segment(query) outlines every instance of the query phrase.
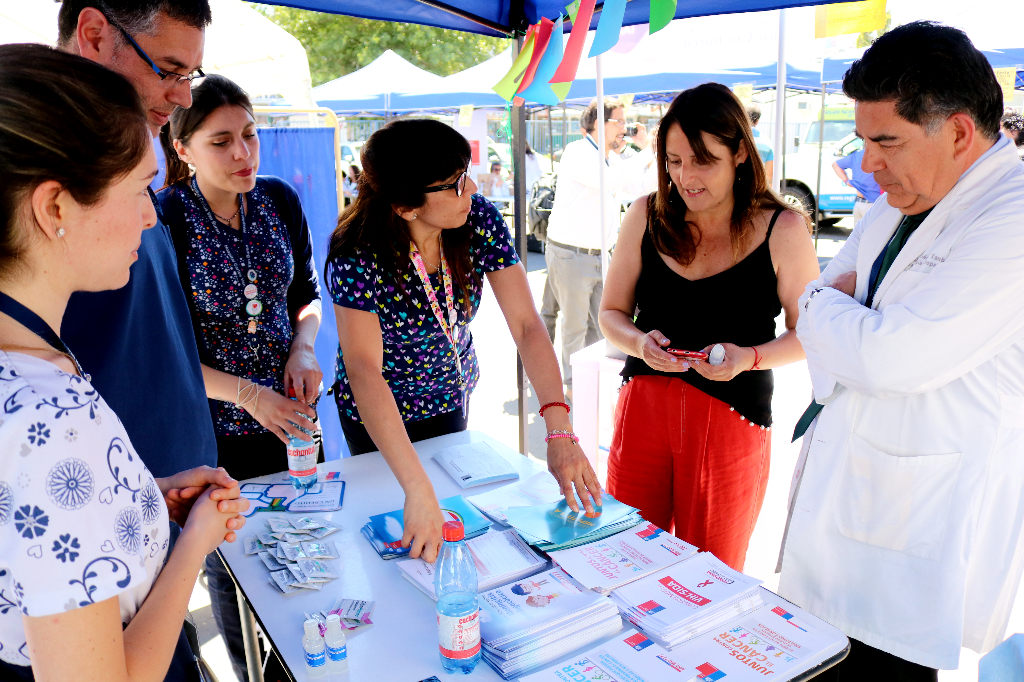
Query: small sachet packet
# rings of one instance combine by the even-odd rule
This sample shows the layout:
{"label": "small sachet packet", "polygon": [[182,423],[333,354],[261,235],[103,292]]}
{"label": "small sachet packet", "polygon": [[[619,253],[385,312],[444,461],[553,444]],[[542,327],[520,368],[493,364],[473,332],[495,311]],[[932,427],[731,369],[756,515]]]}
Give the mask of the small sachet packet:
{"label": "small sachet packet", "polygon": [[337,579],[338,575],[333,572],[325,561],[313,559],[298,559],[297,564],[300,571],[307,576],[309,580],[318,581],[327,581]]}

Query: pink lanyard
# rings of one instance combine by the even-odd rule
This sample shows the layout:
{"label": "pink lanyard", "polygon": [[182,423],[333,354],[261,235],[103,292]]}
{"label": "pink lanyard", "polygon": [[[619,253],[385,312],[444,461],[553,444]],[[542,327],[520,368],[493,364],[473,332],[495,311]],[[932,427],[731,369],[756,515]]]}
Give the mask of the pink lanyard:
{"label": "pink lanyard", "polygon": [[424,289],[433,312],[452,347],[459,379],[460,387],[465,388],[465,380],[463,376],[458,343],[459,328],[457,322],[457,314],[450,271],[443,253],[443,246],[440,251],[440,267],[446,298],[445,302],[448,313],[448,319],[446,320],[434,289],[431,283],[422,257],[415,244],[410,242],[410,256]]}

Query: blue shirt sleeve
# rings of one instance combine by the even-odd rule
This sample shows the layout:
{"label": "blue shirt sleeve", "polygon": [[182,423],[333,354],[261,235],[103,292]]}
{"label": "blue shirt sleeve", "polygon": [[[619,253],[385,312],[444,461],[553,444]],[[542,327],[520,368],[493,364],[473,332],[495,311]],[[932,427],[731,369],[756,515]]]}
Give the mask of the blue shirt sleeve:
{"label": "blue shirt sleeve", "polygon": [[334,303],[338,306],[378,313],[378,282],[377,269],[371,256],[361,251],[352,256],[339,256],[328,263],[325,274],[327,285]]}
{"label": "blue shirt sleeve", "polygon": [[473,242],[476,266],[482,272],[493,272],[520,262],[507,224],[495,206],[481,195],[474,195],[472,207],[469,219],[474,232]]}
{"label": "blue shirt sleeve", "polygon": [[852,168],[856,159],[857,153],[853,151],[853,153],[839,159],[835,162],[839,167],[848,170]]}

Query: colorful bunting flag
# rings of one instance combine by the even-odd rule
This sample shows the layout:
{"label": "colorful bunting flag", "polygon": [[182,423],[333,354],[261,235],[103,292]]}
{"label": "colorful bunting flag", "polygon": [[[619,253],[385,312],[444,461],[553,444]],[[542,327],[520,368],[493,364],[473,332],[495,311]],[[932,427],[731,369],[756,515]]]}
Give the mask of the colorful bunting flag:
{"label": "colorful bunting flag", "polygon": [[596,0],[579,0],[578,12],[572,23],[572,28],[569,39],[566,45],[562,61],[555,74],[550,80],[551,83],[570,83],[575,79],[579,63],[593,13]]}
{"label": "colorful bunting flag", "polygon": [[520,91],[521,96],[526,100],[542,104],[553,106],[557,105],[565,96],[558,97],[549,83],[549,79],[553,76],[562,60],[563,52],[563,21],[561,16],[552,28],[546,49],[541,57],[531,84],[525,89]]}
{"label": "colorful bunting flag", "polygon": [[553,23],[549,18],[542,18],[538,29],[534,33],[535,38],[534,43],[534,47],[529,64],[516,90],[516,94],[521,94],[532,83],[541,59],[548,45],[552,33]]}
{"label": "colorful bunting flag", "polygon": [[588,57],[596,57],[611,49],[618,41],[626,7],[627,0],[605,0],[590,52]]}
{"label": "colorful bunting flag", "polygon": [[649,21],[649,33],[653,34],[668,25],[673,18],[677,7],[677,0],[650,0]]}
{"label": "colorful bunting flag", "polygon": [[576,19],[576,16],[580,8],[580,0],[574,0],[570,4],[566,5],[565,9],[569,17],[570,22],[574,23]]}
{"label": "colorful bunting flag", "polygon": [[506,101],[512,101],[520,82],[531,60],[534,49],[535,32],[533,27],[531,26],[521,51],[514,61],[512,66],[503,78],[491,88]]}

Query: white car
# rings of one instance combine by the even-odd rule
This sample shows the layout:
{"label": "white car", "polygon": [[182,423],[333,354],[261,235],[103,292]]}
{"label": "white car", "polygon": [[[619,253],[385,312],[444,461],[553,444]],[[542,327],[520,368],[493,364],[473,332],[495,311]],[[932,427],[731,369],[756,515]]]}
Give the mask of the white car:
{"label": "white car", "polygon": [[788,202],[801,205],[812,217],[817,209],[820,219],[835,219],[851,215],[857,193],[841,182],[831,166],[835,161],[861,148],[864,143],[853,132],[854,120],[826,120],[821,158],[821,174],[820,197],[815,201],[815,191],[818,180],[819,121],[810,126],[799,151],[785,155],[785,181],[783,195]]}

